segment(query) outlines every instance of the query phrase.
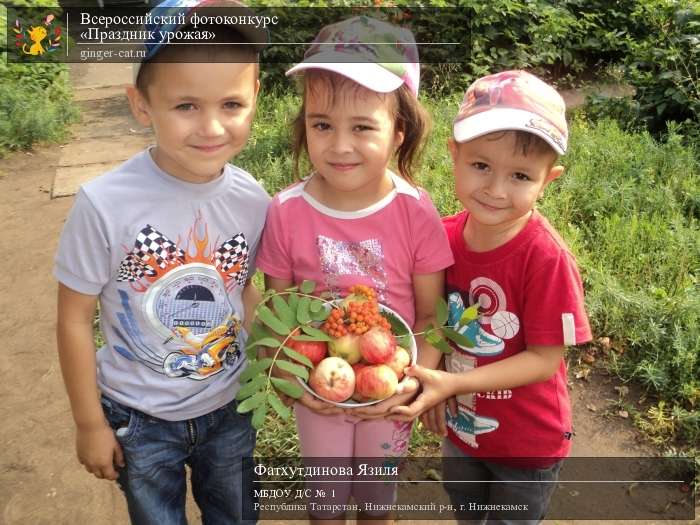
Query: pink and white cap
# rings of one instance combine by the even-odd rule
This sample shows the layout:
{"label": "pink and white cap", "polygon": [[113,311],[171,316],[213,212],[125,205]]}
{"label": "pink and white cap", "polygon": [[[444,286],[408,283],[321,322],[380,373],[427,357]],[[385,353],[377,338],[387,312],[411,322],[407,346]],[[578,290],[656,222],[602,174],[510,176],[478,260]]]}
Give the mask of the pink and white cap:
{"label": "pink and white cap", "polygon": [[310,48],[306,51],[304,60],[287,71],[288,76],[309,69],[321,69],[331,71],[346,77],[373,91],[384,93],[392,92],[405,84],[413,95],[417,97],[419,84],[420,70],[418,51],[413,34],[408,30],[365,16],[358,16],[324,27],[315,38]]}
{"label": "pink and white cap", "polygon": [[524,71],[512,70],[483,77],[474,82],[467,90],[453,126],[454,139],[458,142],[466,142],[493,132],[512,130],[519,130],[535,134],[550,144],[555,151],[561,155],[566,152],[568,140],[568,127],[565,116],[566,107],[563,98],[555,89],[535,76]]}

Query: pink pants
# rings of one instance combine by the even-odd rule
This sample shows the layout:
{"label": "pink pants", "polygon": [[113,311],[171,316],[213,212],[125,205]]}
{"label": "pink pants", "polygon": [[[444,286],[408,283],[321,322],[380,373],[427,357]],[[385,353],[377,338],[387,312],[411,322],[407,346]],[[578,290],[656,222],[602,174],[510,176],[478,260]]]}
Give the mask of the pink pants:
{"label": "pink pants", "polygon": [[[396,483],[391,480],[382,481],[378,478],[357,477],[361,463],[376,466],[398,465],[397,461],[389,461],[385,458],[401,458],[406,455],[411,433],[412,423],[388,421],[383,419],[363,420],[346,414],[328,415],[320,415],[297,403],[295,407],[295,411],[302,455],[307,466],[351,467],[355,477],[342,477],[316,478],[316,482],[307,484],[315,495],[319,489],[327,495],[333,494],[333,498],[313,498],[309,500],[318,504],[347,504],[351,494],[361,510],[365,512],[364,503],[390,504],[395,501]],[[341,513],[330,510],[314,511],[313,507],[309,506],[310,514],[318,518],[331,518]],[[361,480],[374,482],[357,483]]]}

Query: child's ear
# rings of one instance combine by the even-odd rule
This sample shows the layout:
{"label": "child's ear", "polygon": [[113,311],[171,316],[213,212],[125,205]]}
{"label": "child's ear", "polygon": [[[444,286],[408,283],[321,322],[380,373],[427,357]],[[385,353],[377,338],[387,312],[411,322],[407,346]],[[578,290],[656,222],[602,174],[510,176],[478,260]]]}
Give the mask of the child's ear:
{"label": "child's ear", "polygon": [[447,143],[448,147],[453,163],[456,162],[458,153],[458,146],[454,139],[453,138],[449,138]]}
{"label": "child's ear", "polygon": [[128,98],[131,111],[135,119],[144,126],[149,127],[152,125],[150,114],[148,110],[148,103],[143,94],[134,86],[128,86],[126,89],[126,93]]}
{"label": "child's ear", "polygon": [[546,177],[543,185],[539,193],[538,198],[541,198],[547,185],[554,180],[560,177],[564,172],[564,166],[558,165],[553,167],[552,167],[549,173]]}

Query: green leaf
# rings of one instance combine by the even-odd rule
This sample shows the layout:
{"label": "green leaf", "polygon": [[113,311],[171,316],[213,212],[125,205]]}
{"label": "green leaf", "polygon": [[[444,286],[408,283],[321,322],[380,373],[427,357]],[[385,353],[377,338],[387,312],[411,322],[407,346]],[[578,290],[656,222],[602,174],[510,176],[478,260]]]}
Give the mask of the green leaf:
{"label": "green leaf", "polygon": [[447,327],[443,327],[442,331],[445,337],[446,337],[460,346],[468,348],[472,348],[476,345],[470,339],[451,328]]}
{"label": "green leaf", "polygon": [[317,312],[313,312],[313,311],[310,312],[310,316],[313,321],[322,322],[326,320],[330,314],[330,310],[328,310],[324,308],[323,308]]}
{"label": "green leaf", "polygon": [[300,288],[301,292],[305,294],[312,294],[316,286],[315,281],[305,280],[301,283]]}
{"label": "green leaf", "polygon": [[271,300],[275,312],[280,320],[288,327],[288,331],[291,331],[296,325],[296,316],[285,300],[279,295],[274,295]]}
{"label": "green leaf", "polygon": [[314,340],[331,342],[332,338],[324,332],[323,331],[308,325],[301,326],[303,332],[315,338]]}
{"label": "green leaf", "polygon": [[251,361],[246,368],[239,377],[239,381],[243,383],[246,382],[262,372],[263,370],[267,370],[273,361],[270,357],[257,360]]}
{"label": "green leaf", "polygon": [[308,380],[309,376],[308,370],[304,367],[290,362],[285,360],[277,360],[275,364],[278,367],[283,370],[293,374],[298,377],[306,381]]}
{"label": "green leaf", "polygon": [[268,403],[263,403],[255,409],[251,422],[253,427],[257,430],[261,428],[264,424],[267,413],[268,407]]}
{"label": "green leaf", "polygon": [[439,297],[436,306],[436,314],[437,322],[438,326],[444,326],[448,319],[448,307],[446,301],[441,297]]}
{"label": "green leaf", "polygon": [[313,299],[310,304],[310,310],[313,314],[314,313],[318,312],[324,309],[324,302],[317,299]]}
{"label": "green leaf", "polygon": [[387,319],[390,323],[391,327],[391,331],[397,338],[402,337],[410,333],[408,327],[394,315],[386,311],[381,311],[381,315]]}
{"label": "green leaf", "polygon": [[266,392],[261,391],[246,399],[239,404],[237,410],[238,413],[246,413],[258,407],[265,401],[266,397]]}
{"label": "green leaf", "polygon": [[263,346],[273,348],[280,347],[280,342],[278,339],[271,337],[266,337],[254,341],[253,343],[247,345],[247,348],[252,348],[258,346]]}
{"label": "green leaf", "polygon": [[[310,368],[313,368],[313,363],[305,356],[294,350],[286,346],[282,348],[283,353],[296,361],[301,363]],[[279,365],[279,360],[278,363]]]}
{"label": "green leaf", "polygon": [[408,349],[410,348],[412,343],[412,339],[410,334],[406,334],[401,336],[396,336],[395,338],[398,345]]}
{"label": "green leaf", "polygon": [[236,398],[238,400],[242,400],[247,398],[251,396],[260,390],[266,385],[267,381],[267,377],[263,375],[258,375],[248,382],[242,385],[237,393]]}
{"label": "green leaf", "polygon": [[426,334],[425,338],[428,343],[442,352],[448,354],[452,352],[452,349],[449,345],[446,340],[434,332],[429,332],[431,333]]}
{"label": "green leaf", "polygon": [[251,343],[257,340],[265,337],[269,337],[270,334],[266,328],[257,320],[252,324],[247,342]]}
{"label": "green leaf", "polygon": [[298,323],[302,325],[308,324],[311,320],[309,315],[310,297],[301,297],[298,305],[296,314]]}
{"label": "green leaf", "polygon": [[296,293],[290,293],[287,299],[288,305],[292,312],[296,312],[297,310],[299,299],[299,295]]}
{"label": "green leaf", "polygon": [[479,304],[475,302],[475,304],[466,309],[461,315],[459,323],[463,325],[467,324],[472,321],[478,318],[479,314],[478,312]]}
{"label": "green leaf", "polygon": [[282,402],[275,393],[271,392],[268,395],[267,399],[269,403],[278,415],[284,419],[288,419],[291,413],[290,409],[282,403]]}
{"label": "green leaf", "polygon": [[287,336],[291,330],[281,321],[277,318],[270,308],[264,305],[258,306],[258,316],[262,322],[263,322],[278,334]]}
{"label": "green leaf", "polygon": [[271,381],[276,389],[287,395],[296,399],[300,398],[303,394],[304,390],[298,383],[294,383],[288,380],[280,378],[275,377],[271,377]]}

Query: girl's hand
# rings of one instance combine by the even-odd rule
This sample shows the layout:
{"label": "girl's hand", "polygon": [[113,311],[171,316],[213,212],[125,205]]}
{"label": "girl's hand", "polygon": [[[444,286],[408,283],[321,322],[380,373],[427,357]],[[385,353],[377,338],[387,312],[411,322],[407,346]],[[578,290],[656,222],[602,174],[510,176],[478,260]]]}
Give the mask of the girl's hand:
{"label": "girl's hand", "polygon": [[[456,392],[454,387],[455,375],[447,372],[425,368],[419,365],[415,365],[406,369],[406,374],[419,380],[423,390],[413,403],[407,406],[396,406],[391,409],[392,415],[389,419],[400,421],[411,421],[436,405],[454,396]],[[437,429],[441,426],[435,414],[426,417],[426,421],[430,422],[431,428]],[[444,408],[441,413],[444,419]]]}
{"label": "girl's hand", "polygon": [[447,422],[446,415],[448,410],[452,417],[456,416],[457,406],[455,397],[449,397],[446,402],[443,400],[430,409],[427,410],[420,415],[419,419],[425,429],[438,435],[443,437],[447,437]]}
{"label": "girl's hand", "polygon": [[106,422],[95,428],[77,428],[76,447],[79,462],[84,465],[85,469],[99,479],[117,480],[118,474],[114,466],[124,467],[125,463],[122,450],[111,427]]}
{"label": "girl's hand", "polygon": [[323,401],[313,396],[305,390],[303,394],[297,401],[311,410],[319,414],[328,415],[339,414],[344,412],[343,408],[331,404]]}
{"label": "girl's hand", "polygon": [[401,406],[413,399],[418,391],[419,385],[418,381],[412,377],[406,377],[399,385],[396,394],[374,405],[363,407],[348,409],[347,413],[362,419],[373,419],[384,418],[390,414],[392,407]]}

